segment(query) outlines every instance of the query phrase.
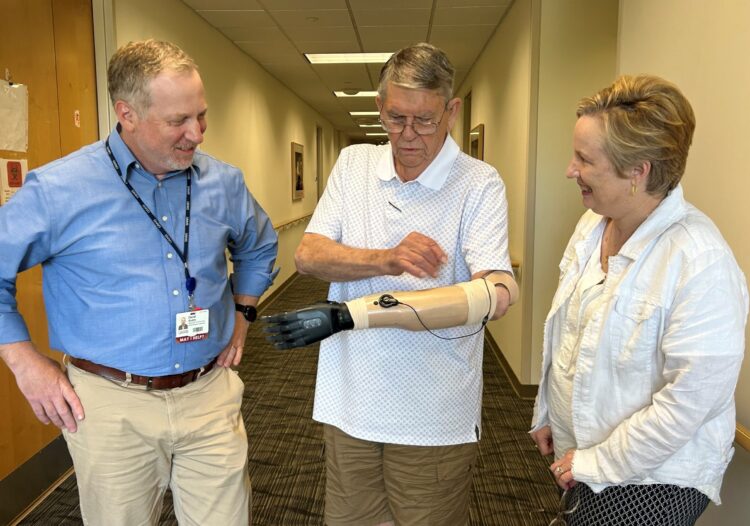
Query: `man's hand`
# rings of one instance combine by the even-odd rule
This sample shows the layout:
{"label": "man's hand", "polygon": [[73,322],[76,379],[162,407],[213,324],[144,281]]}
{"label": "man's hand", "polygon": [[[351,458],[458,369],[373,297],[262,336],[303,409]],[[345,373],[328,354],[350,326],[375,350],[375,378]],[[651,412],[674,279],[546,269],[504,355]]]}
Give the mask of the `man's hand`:
{"label": "man's hand", "polygon": [[420,278],[428,276],[436,277],[441,265],[447,261],[447,256],[436,241],[418,232],[411,232],[395,247],[390,250],[391,260],[388,266],[388,273],[392,275],[399,275],[406,272]]}
{"label": "man's hand", "polygon": [[39,353],[29,341],[3,345],[0,354],[14,374],[20,390],[29,403],[36,416],[42,423],[47,424],[51,422],[58,427],[74,433],[77,429],[77,421],[83,420],[85,416],[82,405],[72,386],[57,362]]}
{"label": "man's hand", "polygon": [[305,346],[322,340],[342,330],[351,330],[354,325],[347,306],[343,303],[327,302],[322,302],[304,308],[261,318],[262,321],[269,325],[263,331],[272,334],[266,338],[278,349],[287,349]]}
{"label": "man's hand", "polygon": [[249,323],[241,313],[236,312],[234,328],[232,337],[229,343],[217,357],[217,365],[221,367],[238,366],[242,358]]}

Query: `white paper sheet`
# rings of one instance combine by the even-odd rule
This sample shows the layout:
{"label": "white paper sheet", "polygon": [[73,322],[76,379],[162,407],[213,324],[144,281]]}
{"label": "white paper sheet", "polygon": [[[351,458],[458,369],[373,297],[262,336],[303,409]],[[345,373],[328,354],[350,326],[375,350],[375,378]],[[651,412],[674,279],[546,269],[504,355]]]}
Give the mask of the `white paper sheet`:
{"label": "white paper sheet", "polygon": [[26,85],[18,84],[12,84],[0,79],[0,150],[27,152],[28,146],[28,90]]}

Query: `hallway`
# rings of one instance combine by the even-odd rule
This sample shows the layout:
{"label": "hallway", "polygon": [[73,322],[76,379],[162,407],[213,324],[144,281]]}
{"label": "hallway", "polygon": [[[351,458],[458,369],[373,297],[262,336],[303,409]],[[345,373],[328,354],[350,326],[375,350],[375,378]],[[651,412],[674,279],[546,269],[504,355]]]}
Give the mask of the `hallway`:
{"label": "hallway", "polygon": [[[253,489],[253,525],[258,526],[310,526],[322,524],[324,491],[324,471],[322,430],[320,425],[311,420],[317,353],[314,348],[278,352],[265,343],[260,324],[254,324],[248,334],[245,356],[238,370],[246,385],[242,413],[248,432],[251,481]],[[538,454],[527,434],[533,402],[516,396],[493,349],[485,343],[484,370],[483,435],[474,479],[471,512],[471,526],[541,526],[549,523],[557,506],[557,492],[547,468],[548,462]],[[19,524],[26,525],[81,525],[74,474],[65,481]],[[326,298],[327,283],[312,278],[296,275],[282,291],[262,306],[261,315],[297,308]],[[161,525],[177,525],[168,494],[162,513]]]}

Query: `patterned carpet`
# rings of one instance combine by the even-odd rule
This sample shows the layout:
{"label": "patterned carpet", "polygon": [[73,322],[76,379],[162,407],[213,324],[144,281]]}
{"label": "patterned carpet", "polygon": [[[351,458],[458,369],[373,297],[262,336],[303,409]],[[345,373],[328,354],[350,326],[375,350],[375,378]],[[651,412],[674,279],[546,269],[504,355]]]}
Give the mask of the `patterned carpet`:
{"label": "patterned carpet", "polygon": [[[324,472],[322,427],[311,419],[317,357],[316,349],[312,348],[275,352],[264,339],[257,323],[249,331],[244,359],[238,370],[246,385],[242,412],[248,433],[251,481],[253,489],[253,525],[258,526],[319,526],[323,524]],[[542,526],[549,523],[557,506],[558,494],[547,467],[550,460],[539,456],[527,434],[533,403],[516,396],[491,347],[486,345],[484,363],[483,433],[477,468],[474,475],[471,514],[471,526]],[[74,474],[39,504],[20,524],[27,525],[82,525]],[[263,305],[263,312],[271,313],[292,309],[326,298],[327,284],[309,277],[296,276],[282,293]],[[168,493],[162,513],[160,525],[177,525]]]}

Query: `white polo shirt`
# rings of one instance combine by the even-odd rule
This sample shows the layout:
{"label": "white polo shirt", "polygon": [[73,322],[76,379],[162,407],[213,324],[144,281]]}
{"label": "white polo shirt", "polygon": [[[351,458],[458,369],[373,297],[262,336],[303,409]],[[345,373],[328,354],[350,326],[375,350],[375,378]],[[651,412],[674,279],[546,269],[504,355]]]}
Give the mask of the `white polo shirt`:
{"label": "white polo shirt", "polygon": [[[392,248],[414,230],[434,239],[449,257],[436,278],[418,278],[406,273],[399,276],[381,276],[356,281],[331,283],[328,299],[340,302],[380,292],[440,287],[470,280],[472,274],[486,269],[511,270],[507,246],[507,205],[503,183],[494,167],[463,154],[449,135],[437,157],[416,180],[404,183],[396,175],[391,146],[356,145],[343,149],[307,230],[348,246],[372,249]],[[442,340],[429,333],[392,329],[374,329],[341,332],[321,342],[313,419],[336,426],[351,436],[370,441],[411,445],[450,445],[477,441],[480,435],[481,415],[483,331],[478,324],[434,331],[445,339],[475,333],[455,340]]]}

